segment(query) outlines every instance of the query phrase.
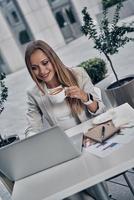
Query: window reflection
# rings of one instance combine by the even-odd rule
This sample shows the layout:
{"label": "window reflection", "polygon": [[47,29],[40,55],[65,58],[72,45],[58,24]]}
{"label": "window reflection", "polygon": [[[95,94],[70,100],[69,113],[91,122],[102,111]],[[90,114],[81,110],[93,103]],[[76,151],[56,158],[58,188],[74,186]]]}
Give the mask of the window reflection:
{"label": "window reflection", "polygon": [[17,13],[14,11],[12,11],[11,14],[13,18],[16,23],[20,21],[19,20]]}
{"label": "window reflection", "polygon": [[21,44],[24,44],[30,41],[30,39],[29,35],[26,30],[24,30],[20,32],[19,35],[19,40]]}
{"label": "window reflection", "polygon": [[67,9],[65,9],[66,11],[66,13],[71,24],[75,23],[76,21],[73,13],[71,7]]}
{"label": "window reflection", "polygon": [[59,28],[63,28],[64,27],[66,22],[65,21],[65,20],[61,11],[60,11],[55,14],[56,18],[57,21],[59,26],[61,27]]}

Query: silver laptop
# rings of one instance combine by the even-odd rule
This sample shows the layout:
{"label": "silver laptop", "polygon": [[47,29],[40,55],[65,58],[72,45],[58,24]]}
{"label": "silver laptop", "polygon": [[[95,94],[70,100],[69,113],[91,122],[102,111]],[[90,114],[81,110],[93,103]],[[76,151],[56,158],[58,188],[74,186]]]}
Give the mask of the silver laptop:
{"label": "silver laptop", "polygon": [[0,171],[5,175],[11,180],[15,181],[23,178],[38,172],[59,164],[77,157],[81,155],[82,149],[82,139],[83,135],[82,133],[78,135],[71,139],[57,126],[51,128],[30,137],[20,141],[1,148],[0,149]]}

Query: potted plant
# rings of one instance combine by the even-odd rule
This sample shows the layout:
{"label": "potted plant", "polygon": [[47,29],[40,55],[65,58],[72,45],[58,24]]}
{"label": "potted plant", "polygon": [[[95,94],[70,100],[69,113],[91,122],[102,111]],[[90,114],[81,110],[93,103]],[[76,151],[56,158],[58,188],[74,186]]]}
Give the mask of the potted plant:
{"label": "potted plant", "polygon": [[111,55],[112,55],[119,52],[119,48],[125,46],[128,42],[133,41],[134,41],[134,38],[128,36],[128,33],[130,33],[134,32],[134,30],[133,23],[118,25],[118,23],[120,16],[119,17],[120,10],[123,5],[122,2],[124,0],[119,0],[119,3],[117,4],[113,18],[111,22],[109,22],[108,17],[108,9],[104,7],[103,10],[103,17],[102,19],[99,27],[93,23],[93,20],[88,12],[86,6],[82,11],[84,24],[81,28],[82,32],[90,39],[91,38],[94,42],[94,48],[98,49],[100,52],[104,54],[108,61],[115,76],[116,80],[115,82],[110,85],[106,88],[106,93],[110,101],[113,106],[119,105],[123,103],[128,102],[133,108],[134,106],[134,76],[125,77],[125,78],[119,80],[118,76],[115,70],[111,59]]}
{"label": "potted plant", "polygon": [[[0,115],[4,109],[4,106],[3,105],[6,100],[7,100],[8,94],[8,89],[5,85],[4,79],[6,78],[6,77],[5,73],[0,73]],[[19,140],[19,139],[18,135],[12,135],[8,136],[5,138],[2,137],[0,133],[0,148],[4,146],[12,143],[18,140]]]}
{"label": "potted plant", "polygon": [[86,71],[91,79],[93,84],[96,84],[103,79],[104,79],[107,72],[106,64],[104,60],[100,58],[94,57],[96,58],[92,58],[85,61],[79,64],[78,67],[83,67]]}
{"label": "potted plant", "polygon": [[8,90],[6,86],[5,85],[4,78],[5,80],[6,76],[5,73],[0,73],[0,115],[4,108],[3,104],[5,100],[6,102],[8,94]]}

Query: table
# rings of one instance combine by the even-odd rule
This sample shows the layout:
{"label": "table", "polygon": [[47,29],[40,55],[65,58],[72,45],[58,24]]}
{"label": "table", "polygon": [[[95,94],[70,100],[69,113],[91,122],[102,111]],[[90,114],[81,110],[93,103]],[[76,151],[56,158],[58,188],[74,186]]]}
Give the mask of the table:
{"label": "table", "polygon": [[[100,158],[85,151],[83,153],[80,157],[43,171],[15,182],[12,195],[12,200],[25,200],[23,199],[30,200],[60,200],[85,189],[96,184],[114,176],[123,172],[133,167],[134,167],[134,152],[133,148],[134,144],[134,140],[126,144],[115,152],[104,158]],[[81,124],[76,127],[70,129],[65,132],[69,135],[73,135],[78,133],[78,132],[87,130],[87,127],[91,126],[91,119]],[[124,111],[125,116],[127,112],[127,107]],[[134,128],[131,128],[131,131],[134,132]]]}

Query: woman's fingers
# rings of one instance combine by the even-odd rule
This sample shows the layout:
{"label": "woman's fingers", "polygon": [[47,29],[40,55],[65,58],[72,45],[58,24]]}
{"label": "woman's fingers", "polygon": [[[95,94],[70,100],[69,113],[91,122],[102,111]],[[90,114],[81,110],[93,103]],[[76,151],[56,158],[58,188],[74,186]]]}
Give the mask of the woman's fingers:
{"label": "woman's fingers", "polygon": [[73,86],[66,88],[66,92],[69,93],[75,92],[79,90],[80,89],[76,86]]}
{"label": "woman's fingers", "polygon": [[81,99],[83,101],[88,101],[88,98],[87,93],[86,93],[78,87],[76,86],[72,86],[67,88],[66,87],[65,92],[66,96],[73,98]]}
{"label": "woman's fingers", "polygon": [[66,88],[65,92],[66,96],[68,96],[72,98],[81,98],[81,92],[80,88],[79,88],[76,86],[72,86],[67,88]]}

